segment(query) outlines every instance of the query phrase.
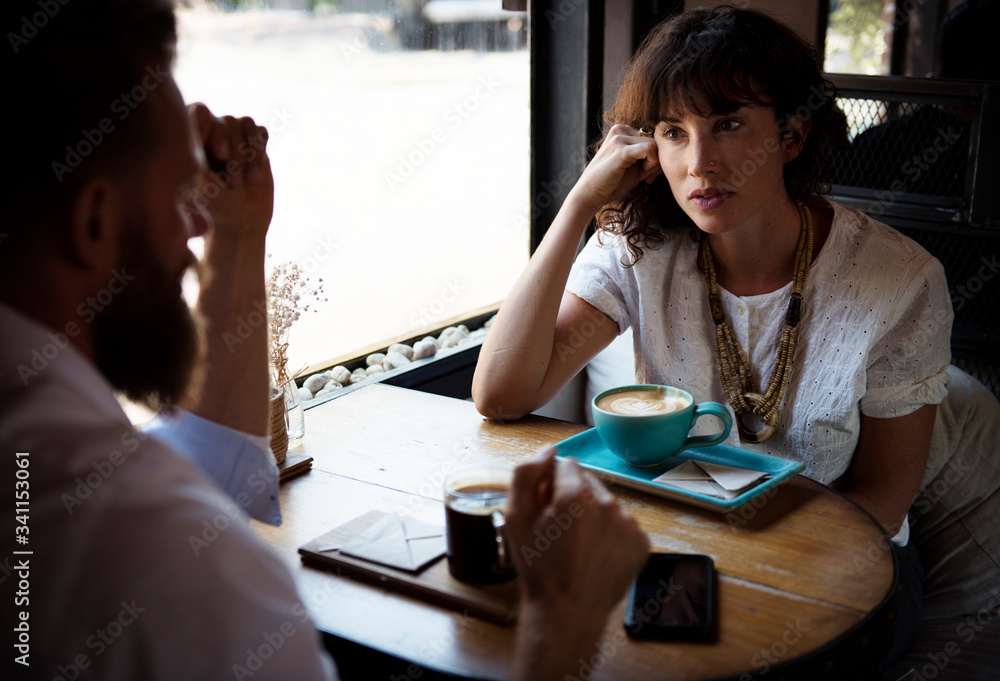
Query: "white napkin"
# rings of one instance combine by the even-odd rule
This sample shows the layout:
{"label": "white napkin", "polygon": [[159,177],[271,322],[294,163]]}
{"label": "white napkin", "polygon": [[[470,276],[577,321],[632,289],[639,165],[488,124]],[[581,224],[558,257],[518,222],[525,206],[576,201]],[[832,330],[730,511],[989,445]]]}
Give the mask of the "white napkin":
{"label": "white napkin", "polygon": [[765,472],[743,469],[700,461],[689,460],[655,478],[653,482],[663,483],[689,492],[731,500],[770,476]]}

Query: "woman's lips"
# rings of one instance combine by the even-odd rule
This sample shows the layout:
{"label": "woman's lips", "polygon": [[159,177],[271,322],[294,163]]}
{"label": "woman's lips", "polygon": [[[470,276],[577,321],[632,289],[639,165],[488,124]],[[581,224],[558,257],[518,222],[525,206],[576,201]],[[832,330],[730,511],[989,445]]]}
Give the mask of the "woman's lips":
{"label": "woman's lips", "polygon": [[709,210],[717,208],[732,196],[733,192],[722,191],[706,192],[696,191],[691,194],[690,199],[693,204],[698,208],[704,210]]}

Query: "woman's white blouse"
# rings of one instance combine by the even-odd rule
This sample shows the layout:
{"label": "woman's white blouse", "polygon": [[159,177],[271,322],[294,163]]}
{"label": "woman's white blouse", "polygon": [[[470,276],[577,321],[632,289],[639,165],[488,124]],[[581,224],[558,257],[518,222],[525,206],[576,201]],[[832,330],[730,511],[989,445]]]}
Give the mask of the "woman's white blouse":
{"label": "woman's white blouse", "polygon": [[[941,403],[947,391],[952,309],[942,265],[915,242],[856,210],[830,202],[836,212],[830,234],[809,272],[789,386],[779,409],[778,432],[762,444],[740,443],[735,426],[728,442],[804,463],[806,475],[827,484],[846,472],[858,442],[861,414],[880,419],[906,415],[924,405]],[[636,381],[677,386],[691,393],[697,401],[715,401],[728,405],[718,374],[714,349],[714,327],[708,302],[705,276],[697,268],[698,244],[683,231],[675,231],[660,248],[644,248],[645,256],[631,268],[621,265],[631,259],[622,239],[609,235],[591,239],[576,259],[566,288],[616,321],[621,332],[633,327]],[[792,286],[791,282],[783,288],[768,294],[742,297],[720,290],[728,321],[752,363],[757,388],[764,387],[773,370]],[[699,424],[697,430],[713,432],[718,424]]]}

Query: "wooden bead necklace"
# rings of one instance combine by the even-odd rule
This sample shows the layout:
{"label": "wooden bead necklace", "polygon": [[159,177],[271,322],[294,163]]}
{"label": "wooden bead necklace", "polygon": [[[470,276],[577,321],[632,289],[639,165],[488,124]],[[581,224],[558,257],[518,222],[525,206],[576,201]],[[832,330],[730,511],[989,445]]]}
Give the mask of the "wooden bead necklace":
{"label": "wooden bead necklace", "polygon": [[[795,202],[802,222],[795,258],[793,291],[790,298],[776,363],[763,394],[757,393],[751,373],[752,368],[743,349],[725,318],[719,294],[711,248],[708,238],[703,239],[703,265],[707,276],[709,301],[715,328],[715,346],[717,367],[730,404],[737,416],[736,421],[740,437],[743,441],[754,443],[764,442],[775,433],[778,420],[777,411],[787,389],[797,337],[797,326],[801,317],[802,293],[805,287],[812,259],[813,243],[813,224],[809,209],[800,202]],[[750,430],[743,422],[743,416],[749,413],[757,415],[765,425],[758,431]]]}

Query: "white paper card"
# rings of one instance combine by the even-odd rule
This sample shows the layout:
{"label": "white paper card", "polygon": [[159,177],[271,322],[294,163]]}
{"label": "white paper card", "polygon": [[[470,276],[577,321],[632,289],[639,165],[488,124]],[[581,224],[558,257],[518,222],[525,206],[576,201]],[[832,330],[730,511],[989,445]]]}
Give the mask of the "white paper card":
{"label": "white paper card", "polygon": [[727,466],[702,461],[697,463],[698,467],[710,475],[714,481],[729,491],[742,490],[754,484],[767,475],[763,472]]}
{"label": "white paper card", "polygon": [[729,500],[737,497],[747,489],[757,484],[763,479],[769,477],[767,473],[715,464],[690,460],[654,478],[653,482],[663,483],[693,493]]}

